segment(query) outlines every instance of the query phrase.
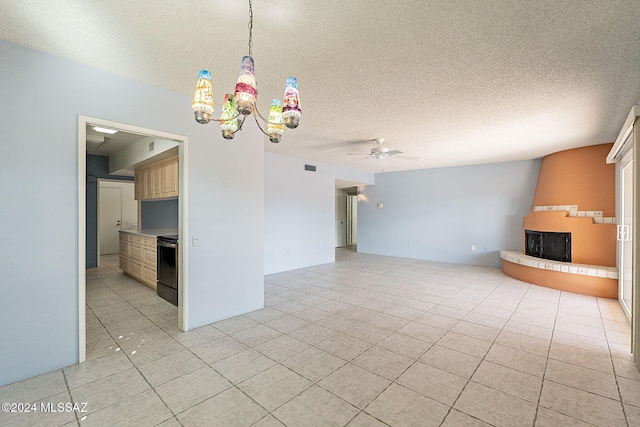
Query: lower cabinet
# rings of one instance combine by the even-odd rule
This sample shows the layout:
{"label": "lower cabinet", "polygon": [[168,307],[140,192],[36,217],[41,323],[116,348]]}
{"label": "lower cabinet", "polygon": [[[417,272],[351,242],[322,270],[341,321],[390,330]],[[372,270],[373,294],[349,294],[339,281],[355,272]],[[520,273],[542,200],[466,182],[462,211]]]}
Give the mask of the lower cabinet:
{"label": "lower cabinet", "polygon": [[120,232],[120,255],[119,266],[124,274],[155,290],[157,286],[157,259],[156,238]]}

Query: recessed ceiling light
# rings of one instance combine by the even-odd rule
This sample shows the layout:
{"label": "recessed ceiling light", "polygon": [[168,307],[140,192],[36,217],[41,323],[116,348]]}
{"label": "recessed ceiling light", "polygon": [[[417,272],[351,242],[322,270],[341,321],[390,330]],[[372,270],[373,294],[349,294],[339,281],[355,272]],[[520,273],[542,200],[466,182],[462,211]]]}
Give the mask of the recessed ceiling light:
{"label": "recessed ceiling light", "polygon": [[96,126],[93,127],[93,131],[94,130],[98,132],[110,134],[114,134],[118,132],[117,130],[107,128]]}

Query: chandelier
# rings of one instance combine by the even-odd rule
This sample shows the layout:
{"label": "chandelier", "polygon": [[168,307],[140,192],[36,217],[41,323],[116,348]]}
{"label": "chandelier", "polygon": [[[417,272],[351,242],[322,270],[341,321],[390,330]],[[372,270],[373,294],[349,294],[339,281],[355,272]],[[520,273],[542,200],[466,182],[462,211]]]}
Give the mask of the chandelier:
{"label": "chandelier", "polygon": [[[249,0],[249,40],[248,44],[249,54],[243,57],[234,95],[229,93],[225,95],[220,119],[210,117],[214,110],[213,90],[210,71],[201,69],[192,104],[196,121],[201,124],[207,124],[212,120],[218,122],[222,130],[222,134],[225,139],[233,139],[237,131],[241,130],[247,116],[255,112],[254,118],[260,130],[267,135],[272,143],[280,142],[285,126],[293,130],[298,126],[301,115],[297,79],[293,77],[287,77],[283,101],[273,98],[267,120],[258,110],[256,105],[257,95],[257,89],[252,51],[252,36],[253,20],[252,1]],[[266,125],[266,131],[258,120],[258,115]]]}

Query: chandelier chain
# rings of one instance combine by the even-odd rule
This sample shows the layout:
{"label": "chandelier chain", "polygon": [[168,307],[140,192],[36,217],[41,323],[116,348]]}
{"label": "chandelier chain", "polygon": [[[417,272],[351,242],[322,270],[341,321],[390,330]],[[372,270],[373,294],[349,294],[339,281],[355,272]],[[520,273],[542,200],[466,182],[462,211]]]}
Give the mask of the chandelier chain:
{"label": "chandelier chain", "polygon": [[249,40],[248,44],[249,50],[249,56],[252,57],[252,49],[253,43],[252,39],[253,19],[252,0],[249,0],[249,21],[248,25],[249,33]]}
{"label": "chandelier chain", "polygon": [[[222,130],[222,136],[226,139],[233,139],[235,134],[242,128],[247,116],[253,114],[258,128],[263,134],[267,135],[272,143],[280,143],[285,126],[293,130],[298,127],[301,111],[298,98],[297,79],[293,77],[287,77],[283,101],[274,98],[271,102],[268,118],[264,117],[257,109],[257,90],[255,76],[254,61],[252,57],[253,39],[253,15],[252,0],[248,0],[249,6],[249,13],[248,28],[249,32],[248,47],[248,56],[242,57],[242,63],[236,86],[235,93],[230,93],[225,96],[225,102],[222,108],[222,113],[220,119],[211,117],[214,110],[213,95],[213,88],[211,80],[211,73],[207,70],[201,70],[192,103],[196,121],[201,124],[206,124],[212,121],[219,122]],[[259,117],[266,126],[266,131],[258,120]],[[237,118],[242,115],[242,119]]]}

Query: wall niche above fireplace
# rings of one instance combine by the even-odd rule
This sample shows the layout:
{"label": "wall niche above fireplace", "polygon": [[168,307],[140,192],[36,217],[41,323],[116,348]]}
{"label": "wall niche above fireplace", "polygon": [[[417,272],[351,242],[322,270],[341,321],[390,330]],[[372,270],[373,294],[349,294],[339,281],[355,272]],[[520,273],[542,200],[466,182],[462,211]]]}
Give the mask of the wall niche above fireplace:
{"label": "wall niche above fireplace", "polygon": [[529,230],[525,230],[525,254],[536,257],[550,260],[566,262],[571,262],[571,233],[555,232],[545,232]]}

